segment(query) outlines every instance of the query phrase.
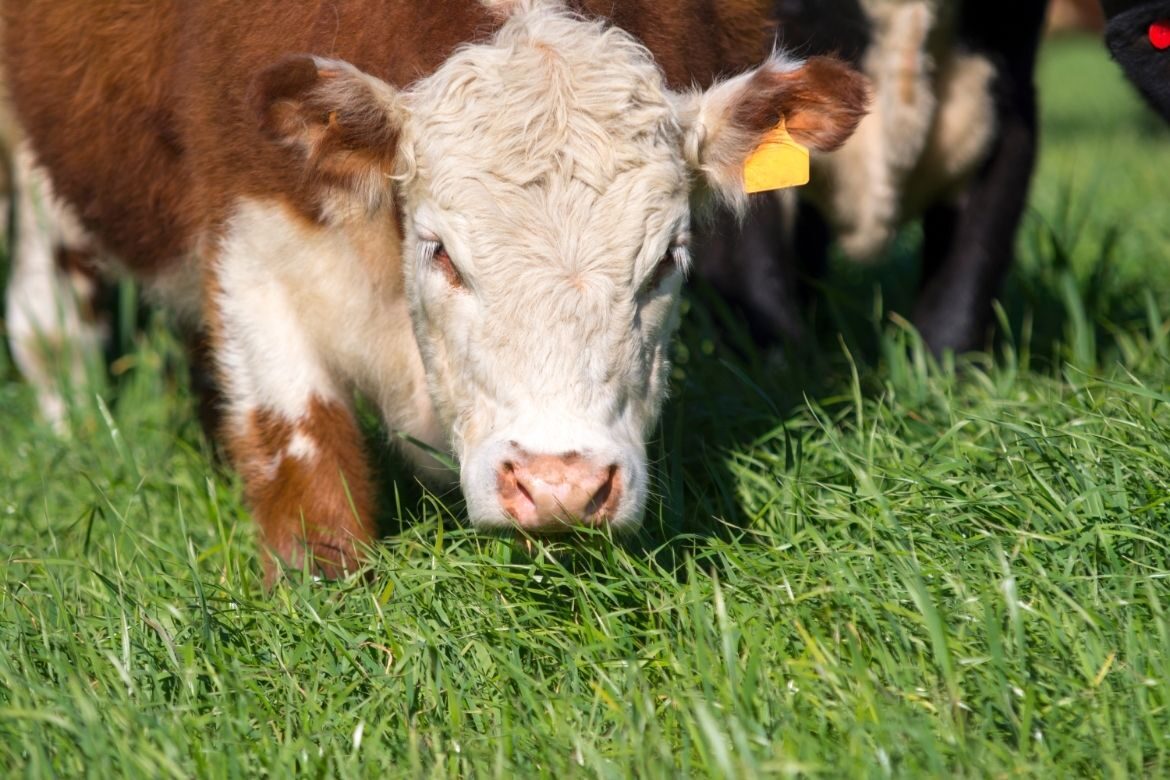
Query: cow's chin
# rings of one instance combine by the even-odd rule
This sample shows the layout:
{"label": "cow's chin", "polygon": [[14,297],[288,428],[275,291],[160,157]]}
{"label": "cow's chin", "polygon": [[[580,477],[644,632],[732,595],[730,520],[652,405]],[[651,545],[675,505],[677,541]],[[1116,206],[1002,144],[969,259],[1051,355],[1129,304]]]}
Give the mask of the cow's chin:
{"label": "cow's chin", "polygon": [[460,479],[470,522],[477,530],[528,537],[560,537],[582,531],[593,531],[617,535],[629,534],[640,528],[647,498],[648,476],[644,444],[617,444],[595,438],[589,446],[544,448],[524,445],[523,434],[501,436],[467,449],[461,459]]}

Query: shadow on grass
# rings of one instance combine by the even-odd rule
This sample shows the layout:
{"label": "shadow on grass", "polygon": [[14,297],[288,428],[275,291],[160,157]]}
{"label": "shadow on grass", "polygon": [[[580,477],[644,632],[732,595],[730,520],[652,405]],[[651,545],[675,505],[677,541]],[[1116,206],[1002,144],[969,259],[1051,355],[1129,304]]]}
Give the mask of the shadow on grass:
{"label": "shadow on grass", "polygon": [[[615,542],[666,570],[685,576],[687,562],[701,556],[716,565],[711,543],[751,544],[759,518],[745,498],[749,479],[798,479],[810,431],[806,411],[810,406],[832,422],[859,402],[881,396],[893,382],[904,397],[905,365],[924,358],[922,343],[896,313],[910,311],[917,288],[920,231],[911,226],[899,237],[885,262],[868,267],[837,261],[809,313],[817,341],[806,348],[763,353],[755,347],[744,321],[708,288],[695,284],[687,292],[683,325],[675,349],[673,389],[658,431],[647,447],[653,481],[643,530]],[[1000,325],[987,354],[958,360],[960,382],[964,359],[986,367],[1001,353],[1013,352],[1022,369],[1058,373],[1066,364],[1089,370],[1115,359],[1118,333],[1132,332],[1135,321],[1144,322],[1151,302],[1138,280],[1126,276],[1118,262],[1123,227],[1093,225],[1090,216],[1095,190],[1068,190],[1047,216],[1030,211],[1021,232],[1020,258],[1001,295]],[[437,497],[421,485],[409,466],[395,454],[371,414],[366,421],[367,439],[383,494],[380,528],[388,538],[406,534],[424,517],[452,528],[463,525],[462,499],[456,487]],[[561,565],[598,576],[610,562],[588,545],[578,552],[562,547]],[[955,367],[947,364],[922,375],[947,382]],[[782,455],[765,463],[750,459],[761,448]]]}
{"label": "shadow on grass", "polygon": [[[903,396],[906,367],[924,359],[922,342],[898,313],[912,310],[919,272],[920,230],[912,225],[899,237],[885,262],[870,266],[849,265],[837,258],[809,316],[816,343],[767,355],[755,349],[743,320],[710,290],[697,285],[689,291],[676,362],[676,390],[664,413],[660,436],[652,446],[660,470],[658,517],[648,517],[643,547],[660,550],[693,550],[713,538],[750,542],[755,519],[737,492],[744,483],[740,462],[764,444],[784,455],[754,472],[781,480],[800,474],[804,436],[791,425],[810,406],[834,420],[841,409],[884,394],[892,383]],[[1086,371],[1106,370],[1133,352],[1133,333],[1150,334],[1152,344],[1165,329],[1159,312],[1166,310],[1165,292],[1126,268],[1125,224],[1100,224],[1092,218],[1098,191],[1094,186],[1075,188],[1069,183],[1048,212],[1029,211],[1022,227],[1016,264],[999,298],[998,325],[985,353],[944,362],[922,376],[962,382],[963,365],[990,367],[1009,355],[1019,369],[1058,375],[1068,366]]]}

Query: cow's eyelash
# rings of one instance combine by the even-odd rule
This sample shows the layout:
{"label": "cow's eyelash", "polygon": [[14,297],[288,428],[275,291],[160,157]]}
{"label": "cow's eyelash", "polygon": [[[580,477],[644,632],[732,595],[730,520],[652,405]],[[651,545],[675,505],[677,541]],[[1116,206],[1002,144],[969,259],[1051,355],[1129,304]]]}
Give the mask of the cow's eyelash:
{"label": "cow's eyelash", "polygon": [[424,265],[431,266],[442,273],[449,285],[456,289],[464,289],[466,285],[462,274],[455,265],[444,245],[436,240],[424,240],[421,245],[422,257]]}

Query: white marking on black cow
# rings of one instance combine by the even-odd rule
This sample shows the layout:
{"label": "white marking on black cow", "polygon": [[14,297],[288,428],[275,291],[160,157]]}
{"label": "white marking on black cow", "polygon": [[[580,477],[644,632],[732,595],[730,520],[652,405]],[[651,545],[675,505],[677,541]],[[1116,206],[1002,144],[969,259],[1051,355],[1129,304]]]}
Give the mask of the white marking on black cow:
{"label": "white marking on black cow", "polygon": [[814,158],[816,174],[809,194],[828,216],[844,251],[855,260],[867,261],[880,257],[904,220],[914,217],[934,198],[960,190],[977,165],[985,159],[997,130],[991,90],[996,70],[986,57],[965,52],[954,44],[956,4],[937,0],[864,0],[863,5],[873,29],[871,45],[861,64],[876,86],[876,97],[870,113],[841,151]]}

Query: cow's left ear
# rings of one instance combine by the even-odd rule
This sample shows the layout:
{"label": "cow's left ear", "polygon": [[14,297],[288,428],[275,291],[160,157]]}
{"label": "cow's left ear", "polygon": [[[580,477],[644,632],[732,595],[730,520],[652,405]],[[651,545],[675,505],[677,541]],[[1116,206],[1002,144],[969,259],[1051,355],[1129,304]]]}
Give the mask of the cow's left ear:
{"label": "cow's left ear", "polygon": [[746,161],[783,119],[794,141],[817,151],[831,151],[841,146],[853,132],[867,111],[870,95],[869,80],[844,62],[830,57],[814,57],[804,61],[794,61],[775,55],[760,67],[715,85],[703,93],[689,95],[684,99],[682,117],[685,126],[687,158],[721,199],[740,210],[746,202],[742,175]]}
{"label": "cow's left ear", "polygon": [[302,149],[305,155],[309,174],[324,183],[350,192],[375,206],[388,192],[388,178],[394,174],[399,142],[406,111],[395,89],[385,82],[361,71],[346,62],[305,55],[296,55],[285,59],[261,72],[253,84],[251,98],[262,132],[274,142]]}

